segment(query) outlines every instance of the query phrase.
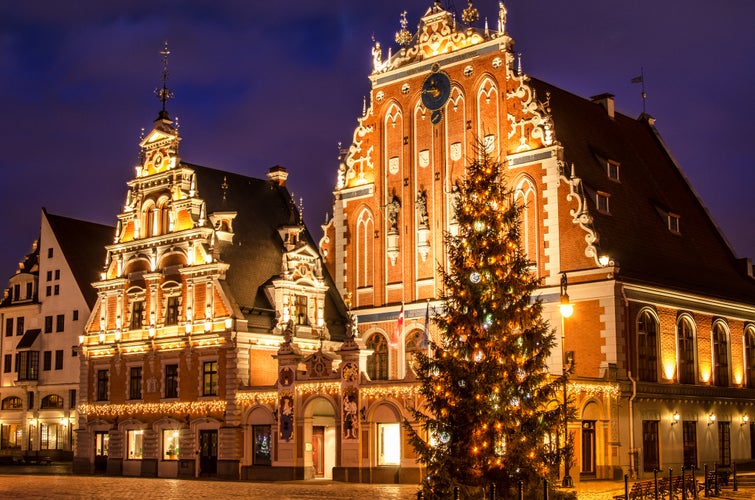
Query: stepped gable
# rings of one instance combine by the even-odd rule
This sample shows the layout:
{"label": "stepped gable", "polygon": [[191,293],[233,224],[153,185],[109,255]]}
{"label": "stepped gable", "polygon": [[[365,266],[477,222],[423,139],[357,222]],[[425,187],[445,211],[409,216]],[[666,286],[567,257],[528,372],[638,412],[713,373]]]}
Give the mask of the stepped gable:
{"label": "stepped gable", "polygon": [[[541,98],[550,92],[550,104],[557,140],[564,146],[564,158],[567,170],[574,164],[574,175],[581,179],[588,210],[592,217],[601,252],[611,256],[620,268],[619,275],[623,280],[650,285],[658,285],[681,291],[751,301],[755,300],[755,281],[747,275],[745,261],[736,257],[727,241],[667,149],[648,115],[642,115],[637,120],[616,112],[612,118],[601,104],[582,98],[532,77],[531,83]],[[596,210],[596,191],[610,194],[610,215]],[[619,181],[609,178],[606,171],[608,160],[619,162]],[[679,232],[669,231],[668,214],[679,215]]]}

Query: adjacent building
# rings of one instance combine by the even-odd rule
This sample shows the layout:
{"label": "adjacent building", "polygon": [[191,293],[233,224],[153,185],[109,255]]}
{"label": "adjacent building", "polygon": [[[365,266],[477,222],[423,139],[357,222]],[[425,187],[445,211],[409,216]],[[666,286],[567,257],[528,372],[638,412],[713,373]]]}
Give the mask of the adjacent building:
{"label": "adjacent building", "polygon": [[101,267],[102,246],[113,240],[114,228],[52,214],[42,209],[40,235],[11,278],[0,302],[0,357],[3,363],[0,378],[0,455],[17,460],[44,457],[56,460],[72,460],[73,430],[77,422],[79,374],[79,337],[96,297],[90,284]]}

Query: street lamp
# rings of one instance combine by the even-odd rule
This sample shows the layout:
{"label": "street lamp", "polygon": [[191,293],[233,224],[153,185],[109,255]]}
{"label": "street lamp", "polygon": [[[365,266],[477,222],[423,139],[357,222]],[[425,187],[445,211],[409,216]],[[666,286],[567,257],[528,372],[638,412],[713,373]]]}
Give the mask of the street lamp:
{"label": "street lamp", "polygon": [[564,476],[562,482],[562,487],[569,488],[573,487],[573,481],[570,475],[570,467],[571,453],[566,453],[566,450],[569,445],[568,422],[568,406],[567,387],[568,371],[565,347],[565,318],[570,317],[573,313],[574,308],[570,302],[567,290],[568,284],[566,272],[563,272],[561,277],[560,300],[560,310],[562,318],[561,323],[562,343],[561,341],[562,353],[562,368],[564,377],[563,398],[564,432],[564,443],[565,447],[564,460]]}

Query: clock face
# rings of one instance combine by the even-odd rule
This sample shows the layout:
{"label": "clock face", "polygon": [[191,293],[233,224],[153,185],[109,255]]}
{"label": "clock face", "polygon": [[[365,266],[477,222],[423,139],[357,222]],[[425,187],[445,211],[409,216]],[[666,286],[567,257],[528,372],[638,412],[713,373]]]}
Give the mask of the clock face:
{"label": "clock face", "polygon": [[442,110],[434,110],[431,114],[431,122],[433,125],[437,125],[441,121],[443,114],[442,115]]}
{"label": "clock face", "polygon": [[451,86],[450,79],[446,73],[438,71],[428,76],[423,83],[421,91],[421,97],[423,105],[430,110],[438,110],[444,105],[450,96]]}

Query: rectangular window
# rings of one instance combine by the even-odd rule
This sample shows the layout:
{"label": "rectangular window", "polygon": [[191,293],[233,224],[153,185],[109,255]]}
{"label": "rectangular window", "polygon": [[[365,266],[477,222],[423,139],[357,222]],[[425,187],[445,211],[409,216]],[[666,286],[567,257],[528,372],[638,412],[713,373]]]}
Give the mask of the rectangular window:
{"label": "rectangular window", "polygon": [[72,316],[72,320],[75,321],[77,321],[79,318],[79,311],[77,310],[73,310]]}
{"label": "rectangular window", "polygon": [[379,441],[378,448],[378,465],[399,465],[401,456],[401,423],[379,423],[377,428]]}
{"label": "rectangular window", "polygon": [[13,318],[6,318],[5,331],[5,336],[13,336],[14,328],[14,323]]}
{"label": "rectangular window", "polygon": [[20,424],[0,424],[0,449],[6,450],[11,449],[20,449],[22,442],[22,428]]}
{"label": "rectangular window", "polygon": [[697,466],[697,440],[696,435],[697,421],[683,421],[683,458],[685,467]]}
{"label": "rectangular window", "polygon": [[46,285],[45,295],[47,296],[51,296],[52,292],[52,287],[48,285],[47,287]]}
{"label": "rectangular window", "polygon": [[52,258],[53,256],[53,248],[48,248],[47,251],[47,258]]}
{"label": "rectangular window", "polygon": [[22,351],[17,353],[18,359],[17,363],[18,373],[18,381],[38,380],[39,360],[39,351]]}
{"label": "rectangular window", "polygon": [[307,308],[307,296],[301,295],[296,295],[294,304],[295,308],[295,320],[297,325],[308,325]]}
{"label": "rectangular window", "polygon": [[51,333],[53,330],[53,318],[50,314],[50,316],[45,316],[44,333]]}
{"label": "rectangular window", "polygon": [[15,284],[13,288],[13,295],[12,300],[14,301],[18,301],[21,299],[20,292],[20,284]]}
{"label": "rectangular window", "polygon": [[166,308],[165,315],[165,325],[176,325],[178,322],[178,311],[179,305],[177,296],[172,296],[167,298]]}
{"label": "rectangular window", "polygon": [[57,269],[55,271],[55,280],[59,280],[60,278],[60,271],[61,270]]}
{"label": "rectangular window", "polygon": [[97,392],[96,396],[98,401],[108,401],[108,388],[109,374],[107,369],[102,370],[97,370]]}
{"label": "rectangular window", "polygon": [[61,425],[56,423],[40,423],[40,449],[47,450],[62,449],[63,443],[63,430]]}
{"label": "rectangular window", "polygon": [[655,420],[651,421],[642,421],[643,437],[643,470],[646,472],[651,472],[656,469],[659,469],[659,436],[658,432],[659,422]]}
{"label": "rectangular window", "polygon": [[132,307],[132,311],[130,321],[130,329],[133,330],[142,329],[142,319],[144,308],[144,301],[139,300],[133,302]]}
{"label": "rectangular window", "polygon": [[63,350],[56,350],[55,353],[55,370],[62,370],[63,368]]}
{"label": "rectangular window", "polygon": [[730,422],[718,421],[719,461],[719,465],[726,467],[731,467],[731,453],[730,430]]}
{"label": "rectangular window", "polygon": [[165,398],[178,398],[178,365],[176,364],[165,365]]}
{"label": "rectangular window", "polygon": [[668,227],[671,232],[676,233],[680,233],[680,218],[678,215],[672,214],[668,214]]}
{"label": "rectangular window", "polygon": [[33,283],[27,283],[26,286],[26,299],[32,299],[33,291]]}
{"label": "rectangular window", "polygon": [[19,336],[23,335],[24,331],[24,317],[18,317],[16,323],[16,335]]}
{"label": "rectangular window", "polygon": [[43,371],[47,371],[51,370],[52,360],[52,351],[44,351],[43,356]]}
{"label": "rectangular window", "polygon": [[163,429],[162,442],[163,460],[178,460],[179,450],[179,429]]}
{"label": "rectangular window", "polygon": [[271,465],[272,459],[271,461],[272,434],[270,425],[253,425],[253,444],[254,448],[253,453],[253,465]]}
{"label": "rectangular window", "polygon": [[49,269],[46,273],[46,281],[51,281],[52,279],[52,271],[50,270]]}
{"label": "rectangular window", "polygon": [[76,402],[77,390],[75,389],[70,389],[69,392],[69,408],[72,409],[76,408]]}
{"label": "rectangular window", "polygon": [[607,174],[610,179],[618,181],[619,179],[619,163],[608,159],[607,164]]}
{"label": "rectangular window", "polygon": [[596,195],[596,204],[597,210],[603,213],[608,214],[610,213],[609,196],[607,193],[598,192]]}
{"label": "rectangular window", "polygon": [[132,460],[142,460],[143,442],[143,430],[127,430],[127,459]]}
{"label": "rectangular window", "polygon": [[54,295],[59,295],[60,289],[60,285],[56,285],[58,284],[54,285]]}
{"label": "rectangular window", "polygon": [[60,314],[56,316],[56,332],[60,332],[64,331],[65,325],[65,316],[64,314]]}
{"label": "rectangular window", "polygon": [[217,395],[217,361],[209,361],[203,363],[203,396]]}
{"label": "rectangular window", "polygon": [[142,399],[142,367],[130,367],[129,392],[129,399]]}
{"label": "rectangular window", "polygon": [[4,373],[10,373],[12,370],[12,354],[5,354],[4,357],[4,367],[3,369]]}

